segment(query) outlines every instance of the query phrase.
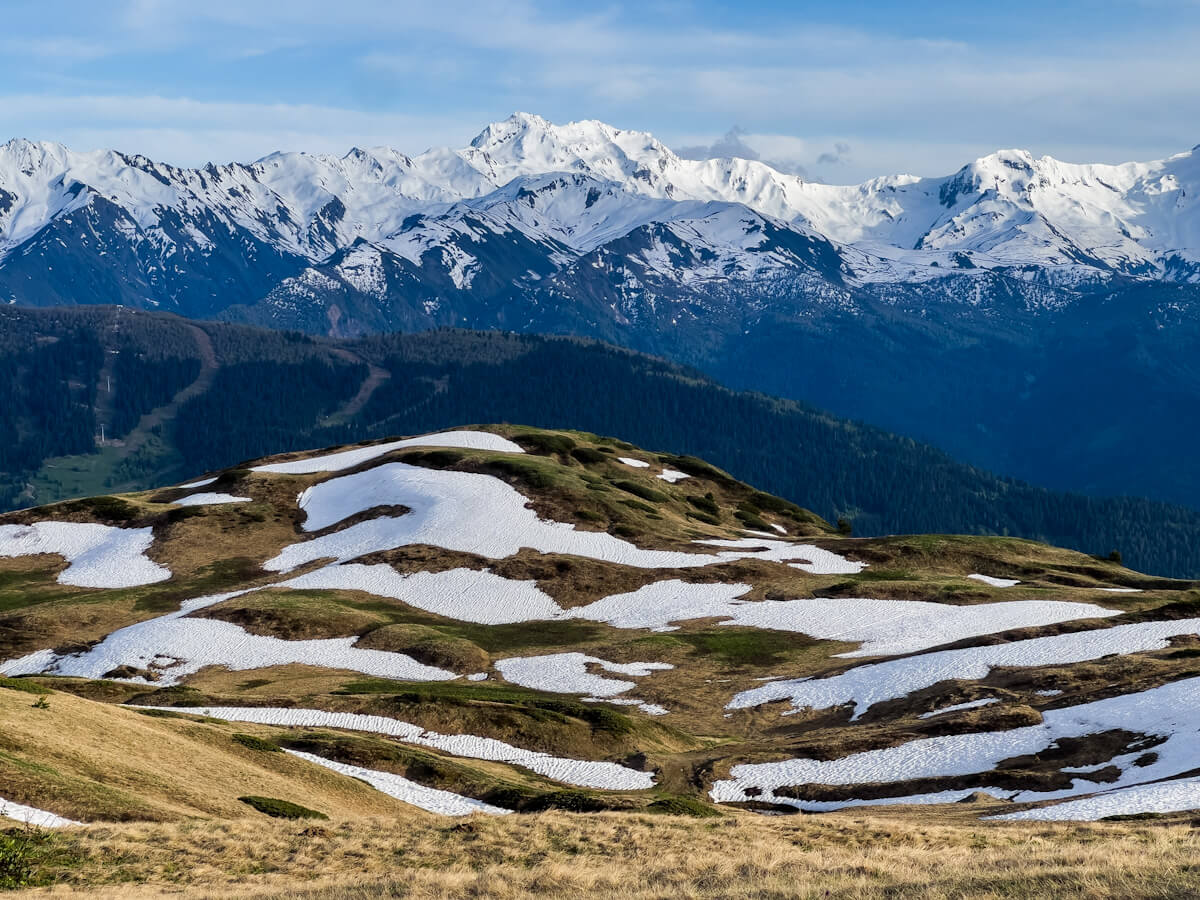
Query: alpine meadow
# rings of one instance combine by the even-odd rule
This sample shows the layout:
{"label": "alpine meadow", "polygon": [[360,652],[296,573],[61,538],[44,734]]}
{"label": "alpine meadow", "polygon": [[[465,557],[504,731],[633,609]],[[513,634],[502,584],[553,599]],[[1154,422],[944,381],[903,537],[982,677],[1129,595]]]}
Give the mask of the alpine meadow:
{"label": "alpine meadow", "polygon": [[1200,896],[1200,253],[1199,59],[1200,9],[1194,3],[826,4],[702,0],[583,8],[555,0],[403,2],[18,0],[0,12],[0,755],[0,893],[34,897],[483,898],[1158,898]]}

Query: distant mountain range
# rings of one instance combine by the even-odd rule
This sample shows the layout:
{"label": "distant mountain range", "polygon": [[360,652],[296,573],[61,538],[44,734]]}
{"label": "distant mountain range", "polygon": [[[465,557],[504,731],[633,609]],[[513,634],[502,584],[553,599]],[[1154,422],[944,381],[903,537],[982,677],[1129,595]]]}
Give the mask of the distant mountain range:
{"label": "distant mountain range", "polygon": [[[104,299],[210,316],[234,305],[261,306],[264,315],[296,318],[287,301],[306,301],[328,313],[324,331],[354,330],[423,316],[434,324],[471,324],[455,296],[522,298],[510,315],[537,318],[537,305],[563,282],[578,282],[582,269],[601,269],[631,300],[616,315],[633,315],[667,286],[684,291],[798,280],[809,289],[821,286],[826,303],[845,303],[855,288],[883,283],[940,280],[965,275],[984,286],[998,272],[1043,288],[1030,302],[1054,307],[1060,290],[1097,288],[1121,278],[1200,282],[1200,159],[1194,150],[1163,161],[1116,166],[1068,164],[1013,149],[984,157],[943,178],[888,176],[850,187],[821,185],[746,159],[683,160],[648,133],[623,131],[593,120],[558,127],[534,115],[520,114],[487,127],[463,150],[437,149],[412,157],[393,149],[353,150],[343,157],[278,152],[253,163],[181,169],[119,152],[76,153],[56,144],[13,140],[0,149],[0,292],[21,303],[84,302],[86,289],[117,291]],[[333,313],[342,294],[380,302],[403,295],[408,309],[379,308],[375,321],[356,319],[354,306]],[[56,260],[63,269],[34,290],[21,278]],[[412,303],[422,292],[445,302]],[[80,277],[99,270],[116,277]]]}
{"label": "distant mountain range", "polygon": [[184,169],[113,151],[77,153],[58,145],[15,140],[0,148],[0,300],[26,305],[114,303],[335,336],[452,326],[592,336],[694,365],[732,385],[793,397],[938,444],[973,463],[1057,487],[1094,492],[1141,494],[1200,506],[1200,469],[1192,449],[1200,435],[1200,370],[1192,362],[1200,316],[1200,156],[1195,150],[1153,163],[1073,165],[1019,151],[999,151],[942,178],[891,176],[848,187],[821,185],[746,159],[685,160],[651,136],[589,121],[556,126],[537,116],[520,113],[484,129],[466,148],[433,150],[411,157],[392,149],[354,150],[342,157],[279,152],[254,163]]}

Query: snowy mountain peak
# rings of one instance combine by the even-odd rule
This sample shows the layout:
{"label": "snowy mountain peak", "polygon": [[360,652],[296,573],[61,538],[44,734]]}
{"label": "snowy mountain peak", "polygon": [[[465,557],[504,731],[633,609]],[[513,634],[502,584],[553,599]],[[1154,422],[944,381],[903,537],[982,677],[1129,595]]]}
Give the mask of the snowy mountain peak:
{"label": "snowy mountain peak", "polygon": [[[253,268],[266,290],[235,302],[254,302],[307,267],[324,265],[347,248],[365,243],[412,265],[403,278],[460,288],[492,278],[541,279],[576,265],[578,258],[636,233],[660,242],[652,268],[663,280],[733,282],[770,269],[774,278],[788,278],[807,265],[845,283],[938,281],[949,271],[968,277],[999,270],[1057,283],[1096,282],[1118,277],[1200,282],[1200,157],[1194,151],[1149,164],[1075,165],[1012,148],[983,156],[948,177],[888,176],[850,187],[815,184],[746,158],[682,159],[651,134],[588,120],[559,124],[522,111],[486,127],[465,149],[434,148],[412,158],[391,147],[353,148],[343,155],[275,152],[255,162],[185,169],[114,151],[74,152],[61,145],[14,139],[0,147],[0,287],[16,302],[28,292],[34,269],[17,276],[17,257],[53,261],[66,253],[85,260],[76,273],[60,263],[64,286],[48,297],[70,298],[80,278],[108,283],[100,271],[121,257],[136,275],[133,301],[160,295],[169,303],[194,288],[208,305],[228,295],[231,274],[218,268],[218,259]],[[212,266],[214,285],[184,288],[197,266]]]}

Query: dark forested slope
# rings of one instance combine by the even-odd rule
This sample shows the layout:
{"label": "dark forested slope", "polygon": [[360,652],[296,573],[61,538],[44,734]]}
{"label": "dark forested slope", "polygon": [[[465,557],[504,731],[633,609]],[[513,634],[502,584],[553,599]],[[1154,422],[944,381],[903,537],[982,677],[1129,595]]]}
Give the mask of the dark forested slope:
{"label": "dark forested slope", "polygon": [[1135,498],[1100,499],[1045,490],[965,466],[932,447],[783,400],[726,389],[700,374],[663,361],[587,340],[446,330],[413,335],[383,335],[345,342],[215,323],[194,323],[161,314],[93,307],[68,310],[0,310],[0,385],[10,409],[0,421],[0,508],[13,508],[60,498],[85,483],[92,493],[164,483],[268,453],[396,434],[418,433],[473,422],[514,422],[621,435],[646,447],[701,456],[747,480],[834,520],[845,517],[859,534],[942,532],[1016,534],[1098,554],[1118,549],[1130,565],[1159,574],[1200,575],[1200,512]]}

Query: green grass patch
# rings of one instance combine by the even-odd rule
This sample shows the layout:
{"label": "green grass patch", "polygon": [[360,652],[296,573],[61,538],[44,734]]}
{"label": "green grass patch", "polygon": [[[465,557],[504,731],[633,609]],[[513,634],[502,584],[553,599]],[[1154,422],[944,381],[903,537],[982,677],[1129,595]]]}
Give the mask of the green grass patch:
{"label": "green grass patch", "polygon": [[567,454],[574,450],[577,445],[575,440],[565,435],[545,432],[530,432],[514,436],[514,441],[530,452],[540,454]]}
{"label": "green grass patch", "polygon": [[292,802],[280,799],[249,795],[240,797],[238,800],[267,815],[276,818],[295,820],[300,819],[317,819],[324,820],[329,819],[327,815]]}
{"label": "green grass patch", "polygon": [[449,637],[469,641],[490,654],[501,653],[546,647],[585,644],[599,639],[603,632],[603,626],[579,620],[548,621],[533,623],[514,623],[502,625],[482,625],[474,623],[445,620],[394,604],[376,601],[353,602],[342,601],[346,606],[387,615],[394,624],[420,624]]}
{"label": "green grass patch", "polygon": [[5,689],[23,692],[31,694],[44,695],[52,693],[52,690],[35,682],[20,678],[8,677],[4,677],[0,676],[0,689]]}
{"label": "green grass patch", "polygon": [[526,458],[500,458],[488,459],[481,467],[486,471],[507,476],[531,488],[538,490],[547,490],[566,485],[570,477],[562,466],[554,460],[540,457]]}
{"label": "green grass patch", "polygon": [[671,795],[655,800],[647,806],[647,811],[661,814],[699,818],[715,818],[723,815],[712,806],[694,798],[678,795]]}
{"label": "green grass patch", "polygon": [[611,808],[611,804],[602,797],[582,791],[565,790],[545,793],[539,796],[524,807],[524,811],[534,812],[555,809],[573,812],[600,812]]}
{"label": "green grass patch", "polygon": [[678,639],[691,645],[697,654],[716,658],[725,664],[737,666],[772,665],[813,646],[816,642],[797,634],[791,633],[735,627],[728,627],[709,631],[679,634]]}
{"label": "green grass patch", "polygon": [[252,735],[241,733],[236,733],[231,736],[233,741],[251,750],[262,752],[282,752],[280,747],[272,741],[266,740]]}
{"label": "green grass patch", "polygon": [[10,571],[0,572],[0,613],[22,609],[69,597],[69,587],[65,592],[55,581],[55,572],[61,567],[61,563],[36,564],[30,563],[31,568],[21,571]]}
{"label": "green grass patch", "polygon": [[176,611],[183,601],[238,586],[258,577],[263,573],[254,561],[246,557],[231,557],[214,561],[203,569],[197,576],[180,585],[168,581],[164,586],[138,589],[139,595],[133,607],[135,611],[161,614]]}
{"label": "green grass patch", "polygon": [[72,842],[62,836],[48,830],[32,827],[17,827],[0,830],[0,889],[4,891],[46,886],[54,882],[53,868],[70,866],[78,862],[79,858]]}
{"label": "green grass patch", "polygon": [[578,447],[571,451],[571,456],[583,464],[593,464],[605,462],[610,458],[606,454],[590,447]]}
{"label": "green grass patch", "polygon": [[757,514],[740,509],[734,513],[736,518],[749,528],[765,531],[770,531],[770,525]]}
{"label": "green grass patch", "polygon": [[165,709],[149,709],[145,708],[129,707],[135,712],[146,717],[164,719],[194,719],[195,717],[187,714]]}
{"label": "green grass patch", "polygon": [[618,501],[623,505],[636,510],[650,514],[656,514],[655,508],[638,500],[630,499],[623,499]]}
{"label": "green grass patch", "polygon": [[237,685],[237,689],[242,691],[254,689],[272,684],[272,680],[259,678],[257,679],[252,679],[242,682]]}
{"label": "green grass patch", "polygon": [[613,481],[613,486],[619,489],[635,495],[641,499],[653,502],[666,502],[670,499],[668,495],[662,492],[641,483],[629,480]]}

